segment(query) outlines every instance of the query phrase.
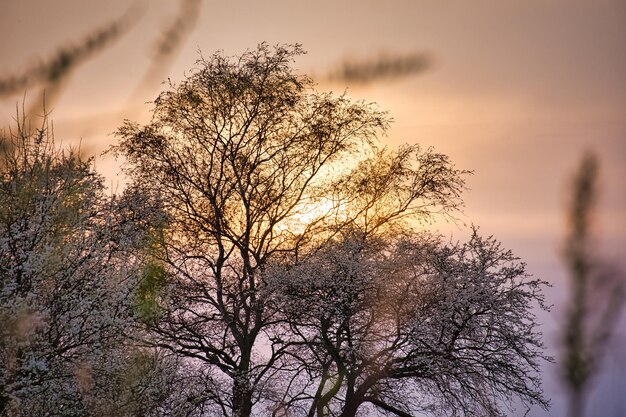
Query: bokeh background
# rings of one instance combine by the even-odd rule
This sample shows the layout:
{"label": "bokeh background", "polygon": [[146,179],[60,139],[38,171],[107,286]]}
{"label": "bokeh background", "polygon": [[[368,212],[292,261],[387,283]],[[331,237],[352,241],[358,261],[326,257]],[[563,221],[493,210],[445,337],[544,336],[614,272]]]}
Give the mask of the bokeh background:
{"label": "bokeh background", "polygon": [[[566,227],[565,215],[574,171],[585,150],[595,151],[600,163],[600,193],[593,221],[595,255],[624,273],[626,261],[626,0],[429,1],[405,0],[298,1],[288,0],[243,1],[185,0],[128,1],[124,0],[0,0],[0,126],[9,126],[16,115],[16,106],[28,113],[42,113],[42,90],[46,89],[46,109],[54,123],[57,144],[80,145],[84,153],[96,156],[96,165],[112,188],[121,187],[117,161],[99,154],[116,140],[111,134],[124,118],[145,122],[149,116],[150,103],[164,87],[160,82],[180,80],[198,57],[220,50],[234,56],[261,43],[301,43],[309,53],[297,60],[295,66],[318,82],[318,89],[376,102],[396,120],[382,144],[392,147],[402,143],[419,143],[449,155],[459,168],[474,170],[465,197],[466,207],[458,225],[436,224],[443,234],[462,237],[465,232],[462,223],[479,225],[483,234],[493,234],[527,263],[529,272],[553,284],[545,293],[552,312],[538,312],[550,355],[558,356],[568,290],[567,274],[562,257]],[[590,394],[588,416],[626,416],[626,320],[622,316]],[[565,416],[565,400],[557,363],[543,367],[544,389],[553,402],[551,411],[531,410],[531,416]]]}

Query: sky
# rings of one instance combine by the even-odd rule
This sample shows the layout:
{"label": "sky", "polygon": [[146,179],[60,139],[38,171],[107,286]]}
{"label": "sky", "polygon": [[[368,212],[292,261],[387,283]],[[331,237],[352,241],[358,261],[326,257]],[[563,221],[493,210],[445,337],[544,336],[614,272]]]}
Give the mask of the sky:
{"label": "sky", "polygon": [[[125,16],[120,34],[70,72],[48,105],[58,142],[79,145],[89,153],[98,154],[116,140],[110,135],[125,117],[144,122],[149,115],[150,103],[162,89],[161,80],[180,80],[198,57],[220,50],[234,56],[263,42],[271,44],[300,43],[309,52],[294,63],[297,69],[312,76],[322,91],[346,92],[352,97],[378,103],[395,121],[382,143],[390,147],[414,142],[447,154],[459,168],[472,170],[462,221],[479,225],[483,234],[492,234],[527,263],[529,272],[553,284],[546,292],[553,311],[539,314],[550,353],[557,354],[559,324],[563,323],[567,284],[561,256],[566,227],[564,216],[572,174],[585,151],[594,151],[600,160],[600,196],[594,223],[598,254],[626,270],[626,197],[624,183],[626,169],[626,0],[429,1],[425,0],[295,1],[291,0],[233,1],[186,1],[190,9],[176,22],[180,2],[174,1],[0,0],[0,80],[38,66],[62,47],[79,44],[89,34]],[[624,318],[591,397],[589,416],[626,416],[626,322]],[[397,77],[383,77],[365,82],[337,77],[342,64],[381,59],[417,57],[423,65]],[[0,126],[7,126],[15,116],[16,103],[37,109],[42,82],[0,98]],[[564,416],[563,394],[556,381],[557,366],[546,365],[543,376],[546,393],[554,402],[550,413],[533,409],[532,416]],[[182,39],[171,54],[157,54],[164,29],[177,26],[180,32],[167,32]],[[96,164],[113,186],[120,181],[115,161],[98,155]],[[463,235],[457,226],[439,225],[444,234]]]}

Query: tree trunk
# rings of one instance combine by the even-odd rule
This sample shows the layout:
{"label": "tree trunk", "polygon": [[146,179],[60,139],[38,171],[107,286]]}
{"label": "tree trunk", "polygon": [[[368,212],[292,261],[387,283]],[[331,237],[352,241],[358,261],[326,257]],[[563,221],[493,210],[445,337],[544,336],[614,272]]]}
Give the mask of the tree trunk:
{"label": "tree trunk", "polygon": [[363,402],[362,398],[358,398],[353,396],[351,399],[347,400],[341,414],[340,413],[340,417],[356,417],[358,409]]}
{"label": "tree trunk", "polygon": [[243,378],[241,379],[237,379],[234,381],[233,392],[233,417],[248,417],[251,415],[252,407],[252,391],[250,388],[248,380]]}
{"label": "tree trunk", "polygon": [[241,346],[241,357],[235,377],[233,379],[233,417],[251,417],[253,389],[250,379],[249,371],[250,369],[250,362],[252,354],[252,347],[254,344],[254,337],[248,333]]}
{"label": "tree trunk", "polygon": [[351,395],[346,396],[346,401],[340,417],[356,417],[358,409],[366,400],[366,396],[371,387],[375,385],[379,380],[386,376],[385,372],[381,371],[381,372],[371,374],[359,385],[357,389],[351,388]]}

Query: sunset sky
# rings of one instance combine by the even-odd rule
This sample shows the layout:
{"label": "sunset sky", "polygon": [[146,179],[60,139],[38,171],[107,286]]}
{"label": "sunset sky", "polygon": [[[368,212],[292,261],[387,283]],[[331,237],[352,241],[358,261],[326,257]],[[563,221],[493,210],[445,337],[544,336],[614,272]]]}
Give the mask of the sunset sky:
{"label": "sunset sky", "polygon": [[[554,284],[547,292],[548,302],[556,305],[550,313],[541,313],[546,342],[554,355],[567,289],[560,255],[566,225],[564,215],[571,176],[585,150],[594,150],[600,159],[601,192],[595,225],[599,253],[626,269],[626,68],[626,0],[415,1],[373,0],[331,1],[257,0],[203,1],[180,20],[186,24],[180,46],[158,66],[154,58],[162,32],[177,17],[179,1],[157,0],[133,3],[126,0],[0,0],[0,79],[25,71],[53,56],[60,47],[77,44],[96,29],[104,27],[124,15],[130,16],[128,30],[73,70],[50,106],[57,142],[77,144],[95,154],[107,148],[115,139],[110,135],[125,117],[145,121],[152,101],[161,89],[160,80],[179,81],[198,57],[220,50],[229,55],[238,55],[264,41],[270,44],[299,43],[309,52],[294,63],[297,69],[312,76],[321,91],[347,92],[352,97],[376,102],[396,120],[382,143],[392,147],[402,143],[418,143],[448,154],[458,167],[476,171],[468,180],[463,221],[479,225],[483,234],[493,234],[527,263],[529,272]],[[626,327],[622,325],[590,403],[591,416],[626,416]],[[333,77],[343,63],[373,61],[382,57],[424,56],[425,66],[401,77],[384,77],[365,83]],[[556,382],[556,366],[547,365],[544,374],[546,394],[554,401],[550,413],[534,410],[532,416],[563,416],[563,396]],[[0,127],[9,125],[24,94],[24,90],[0,97]],[[95,165],[115,183],[116,163],[99,155]],[[39,98],[42,82],[26,90],[27,108]],[[444,233],[462,237],[464,231],[443,225]]]}

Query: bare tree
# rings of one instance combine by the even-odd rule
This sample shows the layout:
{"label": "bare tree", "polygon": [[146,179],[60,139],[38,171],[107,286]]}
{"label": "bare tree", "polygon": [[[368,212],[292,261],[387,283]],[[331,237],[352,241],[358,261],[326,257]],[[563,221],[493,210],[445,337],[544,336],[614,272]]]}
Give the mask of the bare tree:
{"label": "bare tree", "polygon": [[309,258],[275,276],[275,286],[282,289],[283,308],[290,324],[289,336],[302,343],[299,350],[290,350],[292,366],[301,365],[300,383],[293,383],[285,405],[296,415],[319,416],[393,415],[408,416],[418,412],[440,415],[500,415],[500,407],[516,396],[529,406],[533,404],[548,405],[541,393],[538,375],[542,346],[531,309],[535,303],[544,304],[539,292],[543,282],[526,277],[523,264],[491,238],[481,238],[475,230],[469,243],[450,245],[428,234],[365,233],[361,230],[349,230]]}
{"label": "bare tree", "polygon": [[480,408],[495,412],[496,400],[517,394],[526,401],[544,404],[534,378],[540,345],[529,303],[540,300],[537,280],[524,279],[523,268],[493,242],[475,237],[468,246],[448,247],[415,232],[416,226],[438,214],[450,217],[460,208],[465,171],[456,169],[445,155],[411,145],[392,151],[377,148],[375,139],[386,130],[390,119],[372,105],[316,92],[309,78],[294,73],[290,62],[303,51],[296,45],[271,48],[264,44],[234,60],[218,54],[199,60],[189,77],[157,97],[151,122],[143,127],[128,121],[117,133],[121,143],[112,150],[126,158],[126,172],[132,179],[132,189],[158,202],[165,217],[149,255],[162,285],[145,326],[151,332],[147,342],[183,357],[188,371],[207,382],[205,395],[195,400],[209,405],[212,415],[248,416],[254,413],[354,416],[370,404],[386,412],[409,416],[418,402],[404,402],[397,396],[408,391],[400,386],[410,379],[423,391],[452,406],[462,406],[466,415]]}
{"label": "bare tree", "polygon": [[[278,47],[274,51],[262,44],[258,50],[247,53],[234,62],[219,55],[198,62],[198,69],[185,81],[156,99],[153,122],[143,128],[129,123],[119,130],[121,143],[117,150],[125,155],[131,163],[129,171],[137,186],[162,196],[170,220],[160,259],[168,265],[173,283],[162,318],[153,328],[163,346],[207,364],[216,371],[215,401],[224,414],[249,415],[278,359],[285,351],[284,346],[273,345],[269,354],[262,358],[258,348],[258,339],[276,320],[272,311],[267,309],[261,272],[272,257],[297,255],[306,246],[319,239],[327,216],[306,223],[300,231],[293,229],[304,214],[327,198],[332,198],[330,179],[340,165],[374,152],[371,141],[376,133],[384,130],[388,122],[386,116],[369,105],[350,102],[347,98],[314,93],[309,78],[296,75],[289,66],[291,59],[302,52],[299,47]],[[224,377],[231,382],[232,392],[223,393]],[[336,202],[326,211],[336,211]]]}
{"label": "bare tree", "polygon": [[310,237],[310,233],[296,234],[279,226],[296,216],[299,206],[316,195],[308,193],[323,180],[324,168],[337,161],[356,155],[387,122],[385,115],[364,104],[355,104],[342,97],[338,98],[313,93],[309,78],[294,74],[289,66],[291,59],[302,52],[298,46],[272,49],[262,44],[258,49],[232,61],[219,55],[198,62],[198,69],[184,82],[159,96],[155,103],[154,118],[148,126],[141,127],[128,122],[118,133],[122,141],[117,149],[130,161],[128,172],[135,181],[135,186],[160,196],[169,217],[159,259],[168,266],[172,284],[161,319],[151,327],[160,345],[209,366],[214,385],[211,396],[222,413],[240,416],[249,415],[274,363],[284,350],[276,349],[263,358],[258,349],[258,338],[275,319],[266,309],[259,272],[274,254],[293,252]]}

